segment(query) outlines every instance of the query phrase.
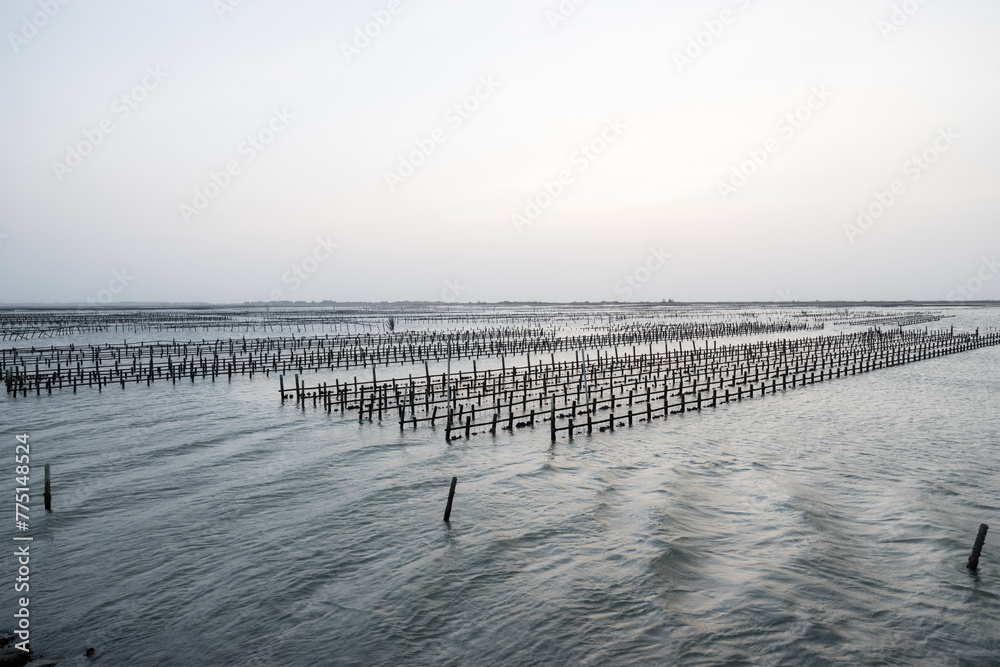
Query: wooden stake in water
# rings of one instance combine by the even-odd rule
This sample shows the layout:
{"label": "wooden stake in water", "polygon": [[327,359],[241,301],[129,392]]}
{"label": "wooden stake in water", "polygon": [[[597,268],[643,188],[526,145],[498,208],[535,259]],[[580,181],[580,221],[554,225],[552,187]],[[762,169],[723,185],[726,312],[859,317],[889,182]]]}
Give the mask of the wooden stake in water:
{"label": "wooden stake in water", "polygon": [[[972,553],[968,559],[967,568],[973,570],[977,570],[979,559],[989,526],[986,524],[981,524],[979,527],[979,531],[975,541]],[[46,466],[46,475],[47,471],[48,466]]]}
{"label": "wooden stake in water", "polygon": [[550,407],[550,428],[551,442],[554,443],[556,442],[555,406],[555,400],[553,396]]}
{"label": "wooden stake in water", "polygon": [[443,520],[446,522],[450,522],[450,516],[452,508],[453,500],[456,488],[457,482],[457,477],[452,477],[450,489]]}
{"label": "wooden stake in water", "polygon": [[44,506],[45,510],[51,512],[51,499],[50,476],[50,464],[45,464],[44,469],[44,494],[43,492]]}
{"label": "wooden stake in water", "polygon": [[448,355],[447,366],[447,388],[446,397],[448,409],[452,409],[450,385],[450,376],[451,354],[451,333],[448,337],[447,350]]}

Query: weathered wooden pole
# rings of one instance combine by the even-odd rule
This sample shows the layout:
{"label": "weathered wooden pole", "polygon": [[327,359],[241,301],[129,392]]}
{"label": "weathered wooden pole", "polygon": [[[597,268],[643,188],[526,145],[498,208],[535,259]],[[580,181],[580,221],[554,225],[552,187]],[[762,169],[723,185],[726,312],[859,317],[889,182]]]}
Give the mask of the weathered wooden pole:
{"label": "weathered wooden pole", "polygon": [[[50,464],[46,463],[44,467],[44,494],[43,492],[44,506],[45,510],[51,512],[51,499],[50,476]],[[978,550],[975,554],[978,562]],[[976,543],[981,547],[981,541]],[[982,531],[983,536],[986,531]]]}
{"label": "weathered wooden pole", "polygon": [[556,439],[555,406],[555,402],[553,398],[550,408],[550,426],[551,442],[555,443]]}
{"label": "weathered wooden pole", "polygon": [[451,353],[451,334],[449,334],[447,348],[448,355],[447,366],[447,380],[446,399],[449,412],[452,410],[450,379]]}
{"label": "weathered wooden pole", "polygon": [[[967,568],[973,570],[977,570],[979,560],[989,526],[986,524],[980,524],[978,534],[974,544],[973,550],[967,562]],[[48,479],[47,475],[48,471],[48,466],[46,466],[46,479]],[[46,489],[49,487],[46,482]],[[45,502],[48,504],[48,500]]]}
{"label": "weathered wooden pole", "polygon": [[452,477],[451,484],[443,520],[447,523],[450,522],[450,518],[457,482],[457,477]]}

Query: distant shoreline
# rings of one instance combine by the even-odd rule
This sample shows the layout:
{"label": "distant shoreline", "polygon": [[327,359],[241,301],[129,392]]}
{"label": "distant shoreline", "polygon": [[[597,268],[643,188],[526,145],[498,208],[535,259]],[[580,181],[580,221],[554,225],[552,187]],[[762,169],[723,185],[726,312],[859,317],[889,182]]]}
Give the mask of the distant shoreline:
{"label": "distant shoreline", "polygon": [[849,308],[854,307],[939,307],[1000,306],[1000,301],[994,300],[960,301],[935,301],[897,300],[893,301],[712,301],[674,302],[602,301],[510,301],[486,302],[398,301],[386,302],[347,301],[339,302],[334,301],[304,302],[298,301],[226,303],[186,302],[125,302],[113,304],[67,303],[0,303],[0,309],[29,309],[52,310],[58,309],[115,310],[144,309],[203,309],[260,308],[423,307],[437,307],[441,308],[535,306],[587,307],[612,305],[637,307],[641,306],[668,308],[697,306],[704,307],[774,307],[778,308],[819,307]]}

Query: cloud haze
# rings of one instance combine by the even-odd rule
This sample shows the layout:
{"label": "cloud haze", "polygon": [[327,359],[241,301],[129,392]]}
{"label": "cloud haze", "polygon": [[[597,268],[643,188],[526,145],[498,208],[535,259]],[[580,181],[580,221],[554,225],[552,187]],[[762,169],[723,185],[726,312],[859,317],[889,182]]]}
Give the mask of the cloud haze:
{"label": "cloud haze", "polygon": [[[250,300],[437,300],[460,291],[459,300],[774,300],[787,290],[803,299],[946,299],[1000,252],[997,212],[1000,6],[986,0],[807,3],[786,0],[679,2],[395,0],[347,3],[184,0],[162,3],[15,0],[0,8],[3,127],[0,131],[0,302],[85,302],[115,282],[114,300],[240,302]],[[974,297],[1000,299],[1000,281],[985,281]]]}

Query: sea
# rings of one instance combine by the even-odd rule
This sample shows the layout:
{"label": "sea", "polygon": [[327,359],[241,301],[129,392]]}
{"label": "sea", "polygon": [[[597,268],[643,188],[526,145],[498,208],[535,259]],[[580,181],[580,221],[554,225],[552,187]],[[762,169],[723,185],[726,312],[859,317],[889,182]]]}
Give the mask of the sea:
{"label": "sea", "polygon": [[[0,397],[0,441],[6,463],[7,555],[0,558],[5,616],[0,631],[14,631],[19,597],[30,597],[30,643],[35,652],[65,667],[89,665],[171,666],[460,665],[999,665],[1000,648],[1000,345],[894,367],[615,430],[551,442],[545,426],[445,442],[442,427],[399,430],[398,422],[370,423],[279,400],[277,375],[80,390]],[[227,331],[84,334],[3,344],[7,346],[241,336]],[[15,448],[22,433],[30,444],[30,529],[15,529]],[[914,326],[965,331],[1000,326],[998,309],[948,308],[948,319]],[[30,593],[17,593],[15,545],[30,544]],[[307,383],[370,377],[370,368],[305,373]],[[980,525],[991,525],[977,571],[965,567]],[[42,465],[51,464],[52,512],[42,511]],[[379,378],[423,373],[423,366],[380,366]],[[450,523],[441,520],[453,476],[457,483]],[[807,335],[833,335],[859,327],[829,325]],[[484,357],[478,369],[500,365]],[[455,360],[451,371],[472,366]]]}

